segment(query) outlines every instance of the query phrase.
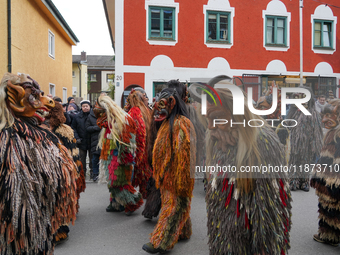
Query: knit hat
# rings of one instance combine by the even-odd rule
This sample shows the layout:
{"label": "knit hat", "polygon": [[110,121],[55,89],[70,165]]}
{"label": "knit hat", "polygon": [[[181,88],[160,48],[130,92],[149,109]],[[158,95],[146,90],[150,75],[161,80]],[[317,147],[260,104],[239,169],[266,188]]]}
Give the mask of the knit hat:
{"label": "knit hat", "polygon": [[75,105],[77,104],[71,103],[68,105],[71,106],[76,110],[79,108]]}
{"label": "knit hat", "polygon": [[73,99],[75,98],[73,97],[68,97],[67,102],[68,100],[68,103]]}
{"label": "knit hat", "polygon": [[83,104],[87,104],[91,106],[90,101],[88,100],[82,100],[80,103],[82,107]]}

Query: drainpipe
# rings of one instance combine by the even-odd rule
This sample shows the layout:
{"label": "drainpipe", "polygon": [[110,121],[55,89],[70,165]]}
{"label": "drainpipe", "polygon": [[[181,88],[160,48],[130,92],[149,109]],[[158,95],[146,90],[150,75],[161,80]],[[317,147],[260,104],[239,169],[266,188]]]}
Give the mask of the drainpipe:
{"label": "drainpipe", "polygon": [[8,34],[8,72],[11,73],[12,71],[11,47],[11,0],[7,0],[7,22],[8,28],[7,26]]}
{"label": "drainpipe", "polygon": [[82,87],[81,80],[81,72],[80,63],[77,63],[79,71],[79,97],[81,97],[81,85]]}

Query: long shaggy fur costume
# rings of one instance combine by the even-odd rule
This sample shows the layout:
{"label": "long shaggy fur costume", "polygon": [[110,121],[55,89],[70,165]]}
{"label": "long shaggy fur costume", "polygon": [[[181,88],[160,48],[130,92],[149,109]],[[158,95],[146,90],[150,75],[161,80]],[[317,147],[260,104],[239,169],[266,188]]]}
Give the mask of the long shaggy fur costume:
{"label": "long shaggy fur costume", "polygon": [[66,120],[63,112],[63,108],[61,104],[56,103],[55,107],[51,109],[50,114],[46,118],[54,134],[58,137],[61,142],[67,149],[70,155],[72,156],[73,160],[77,166],[77,177],[76,181],[77,187],[77,213],[79,209],[79,203],[80,193],[85,192],[86,185],[83,167],[79,157],[79,150],[76,144],[76,140],[74,136],[74,130],[69,126],[64,124]]}
{"label": "long shaggy fur costume", "polygon": [[[321,151],[323,135],[322,130],[320,114],[315,110],[315,104],[313,94],[311,91],[312,95],[310,100],[308,103],[308,110],[312,115],[307,116],[298,109],[295,105],[291,105],[286,119],[293,119],[297,121],[296,127],[290,128],[290,135],[289,140],[290,142],[289,165],[296,166],[297,170],[301,164],[304,167],[305,164],[315,164],[316,160],[319,156]],[[309,172],[304,172],[296,171],[296,173],[290,174],[291,182],[290,184],[291,188],[299,188],[309,182]],[[290,126],[296,124],[288,121],[286,125]],[[303,87],[310,90],[311,92],[310,88]]]}
{"label": "long shaggy fur costume", "polygon": [[115,103],[109,96],[101,96],[98,100],[99,106],[106,110],[106,116],[102,118],[98,118],[97,123],[102,129],[100,136],[99,145],[101,148],[100,176],[101,180],[105,176],[111,196],[111,203],[114,208],[118,210],[123,206],[126,212],[137,210],[143,203],[142,194],[135,190],[131,184],[131,180],[133,167],[133,163],[135,159],[136,143],[136,125],[133,119],[119,107]]}
{"label": "long shaggy fur costume", "polygon": [[[171,250],[177,242],[180,236],[183,238],[190,238],[191,233],[190,208],[192,194],[194,186],[194,178],[191,178],[190,173],[194,171],[194,165],[189,163],[196,161],[195,142],[195,131],[189,119],[183,116],[177,115],[174,120],[172,135],[170,129],[170,120],[164,121],[158,133],[153,152],[154,179],[156,183],[156,187],[160,188],[162,199],[162,207],[158,222],[154,230],[151,235],[151,242],[155,248],[160,248],[164,250]],[[190,132],[194,132],[191,135],[190,141]],[[194,142],[193,146],[189,145]]]}
{"label": "long shaggy fur costume", "polygon": [[0,178],[0,211],[1,231],[0,254],[22,254],[32,255],[41,252],[52,255],[54,247],[52,243],[53,235],[60,226],[75,220],[77,211],[76,204],[76,167],[66,148],[58,142],[58,138],[48,131],[16,119],[12,127],[3,129],[0,134],[1,145],[0,152],[1,167]]}
{"label": "long shaggy fur costume", "polygon": [[138,107],[134,107],[129,110],[129,115],[135,120],[136,124],[136,147],[137,145],[136,153],[134,171],[134,177],[132,183],[133,186],[135,187],[139,186],[139,189],[145,199],[147,198],[147,187],[148,181],[152,174],[151,168],[148,162],[146,138],[146,130],[145,123],[141,111]]}
{"label": "long shaggy fur costume", "polygon": [[[236,169],[236,173],[215,171],[211,174],[206,197],[208,220],[209,249],[211,254],[236,255],[240,254],[251,255],[255,254],[278,255],[286,254],[290,247],[289,240],[289,232],[291,228],[291,198],[287,179],[284,173],[268,173],[264,176],[253,173],[239,173]],[[239,171],[241,166],[254,166],[267,165],[276,166],[285,165],[284,152],[283,147],[275,133],[268,124],[260,128],[246,128],[242,126],[230,129],[214,129],[210,128],[207,132],[207,165],[212,166],[236,166]],[[232,112],[232,96],[229,90],[221,89],[216,89],[222,100],[224,108]],[[246,122],[250,119],[259,119],[260,117],[252,114],[245,104],[245,115],[232,115],[233,121],[241,122],[244,118]],[[224,135],[228,135],[227,142],[212,136],[212,132],[220,132]]]}
{"label": "long shaggy fur costume", "polygon": [[[156,188],[155,179],[151,176],[149,179],[147,187],[147,198],[142,215],[147,218],[157,217],[160,211],[161,207],[161,197],[160,190]],[[154,144],[156,140],[158,131],[162,123],[162,122],[155,121],[153,117],[150,126],[150,132],[147,137],[148,141],[147,143],[148,159],[149,164],[152,166],[152,160]],[[154,116],[154,109],[151,115]]]}
{"label": "long shaggy fur costume", "polygon": [[[323,165],[320,170],[316,171],[311,180],[311,186],[316,189],[316,193],[319,198],[319,227],[318,231],[320,238],[326,241],[334,243],[340,243],[340,177],[339,173],[340,161],[340,125],[328,131],[325,136],[324,140],[324,144],[321,151],[320,158],[317,163]],[[332,103],[333,106],[340,105],[340,100],[334,100]]]}
{"label": "long shaggy fur costume", "polygon": [[[37,121],[32,118],[16,118],[6,104],[16,107],[17,111],[25,111],[22,99],[27,91],[17,88],[18,94],[13,94],[13,88],[10,100],[6,92],[9,92],[7,85],[11,80],[11,86],[25,88],[21,79],[25,79],[25,75],[18,76],[10,74],[6,74],[1,82],[0,89],[0,208],[0,254],[13,255],[21,254],[30,255],[43,254],[47,255],[52,254],[54,249],[53,236],[61,225],[74,221],[76,217],[76,167],[66,148],[61,144],[58,139],[50,130],[37,126]],[[40,93],[39,85],[35,82],[31,90],[38,98]],[[35,98],[31,93],[28,98],[34,102]]]}

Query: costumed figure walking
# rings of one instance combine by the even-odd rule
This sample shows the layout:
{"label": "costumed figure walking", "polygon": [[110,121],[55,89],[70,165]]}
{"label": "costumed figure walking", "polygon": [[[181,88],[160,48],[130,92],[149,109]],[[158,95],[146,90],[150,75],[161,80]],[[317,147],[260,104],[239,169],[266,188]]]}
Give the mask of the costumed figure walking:
{"label": "costumed figure walking", "polygon": [[[77,190],[77,213],[79,209],[79,205],[80,193],[84,192],[86,187],[85,178],[82,164],[79,157],[79,150],[77,146],[76,141],[73,130],[70,126],[65,124],[66,120],[61,103],[55,102],[55,106],[50,111],[48,116],[46,116],[46,121],[49,127],[52,131],[59,139],[62,144],[66,147],[73,160],[77,166],[76,178]],[[68,225],[64,225],[59,228],[55,237],[55,240],[57,244],[61,243],[68,238],[69,229]]]}
{"label": "costumed figure walking", "polygon": [[187,116],[187,112],[185,104],[180,98],[175,89],[167,88],[161,91],[157,96],[155,100],[156,116],[156,121],[163,121],[163,122],[158,132],[153,151],[153,175],[156,184],[156,188],[160,189],[162,204],[160,215],[154,230],[151,234],[150,243],[144,244],[143,249],[150,253],[164,252],[172,249],[179,239],[189,239],[192,233],[191,227],[190,212],[192,194],[194,186],[194,178],[190,177],[194,170],[194,164],[189,164],[196,161],[196,136],[194,128]]}
{"label": "costumed figure walking", "polygon": [[100,134],[98,146],[101,148],[100,165],[99,169],[100,171],[99,178],[101,182],[105,179],[107,181],[109,190],[111,194],[109,206],[105,210],[109,212],[120,212],[125,210],[126,215],[130,215],[143,204],[142,194],[135,190],[131,183],[135,158],[136,148],[136,125],[134,120],[108,96],[100,96],[97,101],[94,110],[97,120],[97,125],[102,129]]}
{"label": "costumed figure walking", "polygon": [[53,254],[54,248],[53,236],[60,226],[75,220],[77,199],[76,186],[76,172],[77,167],[67,150],[50,130],[44,128],[40,125],[48,114],[49,110],[55,106],[52,99],[44,96],[38,83],[29,77],[23,74],[19,76],[8,73],[3,76],[0,86],[0,138],[1,142],[0,153],[0,223],[1,227],[0,234],[0,254],[48,255]]}
{"label": "costumed figure walking", "polygon": [[[315,164],[317,159],[320,155],[322,144],[323,135],[320,115],[315,108],[314,96],[310,87],[301,87],[308,90],[311,92],[311,98],[308,103],[302,104],[312,115],[306,115],[296,107],[296,105],[291,104],[286,120],[286,125],[289,126],[290,132],[290,146],[289,161],[288,165],[298,168],[301,166],[303,167],[307,164]],[[307,192],[309,191],[310,173],[309,171],[297,171],[293,174],[290,174],[290,189],[293,191],[300,189]],[[304,94],[294,94],[292,98],[303,98]],[[294,120],[296,121],[289,121]]]}
{"label": "costumed figure walking", "polygon": [[340,102],[339,98],[334,100],[330,100],[328,105],[326,105],[322,111],[323,118],[322,121],[328,131],[324,138],[324,143],[321,151],[320,158],[317,163],[311,182],[311,187],[315,188],[319,203],[318,205],[319,209],[319,223],[318,234],[315,234],[313,238],[320,243],[324,243],[336,246],[340,243],[340,176],[339,174],[340,164]]}
{"label": "costumed figure walking", "polygon": [[149,135],[150,131],[151,114],[149,109],[145,106],[142,93],[133,89],[132,89],[126,101],[126,104],[124,108],[128,113],[135,121],[136,127],[136,153],[133,178],[132,185],[135,187],[139,186],[139,190],[142,194],[144,199],[148,198],[147,197],[147,187],[148,181],[152,174],[152,170],[150,166],[148,161],[147,144],[147,136]]}
{"label": "costumed figure walking", "polygon": [[[210,90],[211,95],[217,92],[221,100],[209,101],[207,108],[208,127],[206,140],[207,144],[207,166],[230,167],[231,171],[212,171],[210,175],[206,198],[208,221],[209,250],[211,255],[236,255],[240,254],[249,255],[259,254],[264,255],[285,255],[290,247],[289,240],[289,232],[291,228],[291,199],[287,177],[282,173],[255,174],[250,171],[242,172],[242,167],[259,168],[261,164],[265,166],[285,166],[284,149],[277,136],[270,126],[260,117],[251,113],[246,104],[244,104],[244,115],[232,115],[233,109],[233,97],[231,92],[227,89]],[[258,127],[250,127],[239,124],[254,119],[262,120],[263,126],[259,122]],[[192,96],[198,87],[209,89],[199,84],[192,84],[189,89]],[[223,119],[228,120],[228,124],[214,125],[214,119]]]}

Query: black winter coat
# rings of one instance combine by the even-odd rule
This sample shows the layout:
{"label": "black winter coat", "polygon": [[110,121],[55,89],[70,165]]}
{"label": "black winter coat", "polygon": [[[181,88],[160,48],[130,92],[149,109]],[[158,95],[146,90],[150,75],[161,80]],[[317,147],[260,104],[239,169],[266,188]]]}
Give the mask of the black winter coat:
{"label": "black winter coat", "polygon": [[100,130],[101,130],[97,124],[97,120],[92,109],[91,108],[90,114],[87,119],[86,124],[86,130],[89,135],[90,135],[91,145],[91,153],[100,155],[101,151],[102,150],[98,149],[97,148],[99,137]]}
{"label": "black winter coat", "polygon": [[81,139],[81,143],[80,144],[77,142],[79,149],[84,150],[88,150],[91,148],[90,139],[90,135],[86,130],[86,121],[90,113],[91,112],[85,113],[82,111],[80,111],[80,113],[76,115],[74,115],[71,126],[74,131],[74,136],[77,140],[80,139]]}

